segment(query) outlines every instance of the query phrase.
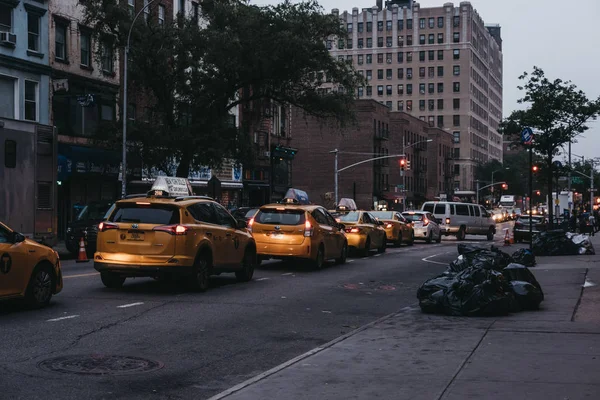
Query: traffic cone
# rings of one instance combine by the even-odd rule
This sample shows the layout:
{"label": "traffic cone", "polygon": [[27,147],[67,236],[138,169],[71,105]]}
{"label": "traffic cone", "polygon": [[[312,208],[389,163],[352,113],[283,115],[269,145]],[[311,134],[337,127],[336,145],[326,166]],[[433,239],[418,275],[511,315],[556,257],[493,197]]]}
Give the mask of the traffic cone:
{"label": "traffic cone", "polygon": [[505,228],[504,246],[510,246],[511,244],[510,230]]}
{"label": "traffic cone", "polygon": [[88,262],[89,260],[87,257],[87,253],[85,247],[85,245],[83,237],[81,237],[80,242],[78,257],[76,261],[77,263]]}

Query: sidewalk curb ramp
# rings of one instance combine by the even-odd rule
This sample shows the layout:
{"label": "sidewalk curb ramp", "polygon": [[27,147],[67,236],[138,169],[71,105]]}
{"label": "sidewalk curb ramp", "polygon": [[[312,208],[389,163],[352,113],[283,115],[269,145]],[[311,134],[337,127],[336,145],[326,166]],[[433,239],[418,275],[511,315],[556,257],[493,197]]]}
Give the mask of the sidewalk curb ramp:
{"label": "sidewalk curb ramp", "polygon": [[324,344],[274,367],[266,371],[236,385],[216,395],[209,398],[208,400],[220,400],[232,395],[246,388],[299,362],[309,357],[319,353],[333,346],[338,343],[389,319],[396,317],[410,311],[418,309],[418,302],[403,308],[399,311],[389,314],[338,337]]}

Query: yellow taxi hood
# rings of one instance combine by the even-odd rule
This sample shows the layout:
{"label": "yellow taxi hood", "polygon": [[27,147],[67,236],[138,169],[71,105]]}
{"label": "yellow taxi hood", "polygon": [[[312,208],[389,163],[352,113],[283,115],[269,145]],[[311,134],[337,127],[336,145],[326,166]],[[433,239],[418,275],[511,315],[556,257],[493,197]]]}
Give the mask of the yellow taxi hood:
{"label": "yellow taxi hood", "polygon": [[38,249],[53,252],[53,249],[45,245],[39,243],[35,241],[28,238],[27,237],[23,243],[27,244],[29,246],[34,247]]}

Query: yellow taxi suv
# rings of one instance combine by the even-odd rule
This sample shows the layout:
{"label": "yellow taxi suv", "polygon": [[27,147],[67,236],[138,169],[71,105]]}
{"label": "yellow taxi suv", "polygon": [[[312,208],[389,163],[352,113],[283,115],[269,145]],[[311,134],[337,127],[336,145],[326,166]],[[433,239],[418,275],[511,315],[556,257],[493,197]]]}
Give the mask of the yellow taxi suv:
{"label": "yellow taxi suv", "polygon": [[191,187],[185,178],[168,178],[158,177],[147,197],[127,198],[116,202],[107,219],[98,225],[97,250],[94,256],[94,268],[99,272],[103,284],[109,288],[118,288],[130,277],[150,277],[158,279],[184,278],[200,291],[208,290],[210,275],[234,272],[238,281],[244,282],[252,280],[256,263],[256,244],[243,221],[236,221],[223,206],[207,197],[191,195]]}
{"label": "yellow taxi suv", "polygon": [[315,205],[289,204],[272,204],[261,207],[255,217],[250,221],[249,226],[257,245],[257,252],[259,259],[292,259],[305,261],[315,269],[322,269],[326,260],[333,259],[339,264],[346,263],[348,244],[343,230],[344,226],[338,223],[325,208]]}
{"label": "yellow taxi suv", "polygon": [[63,280],[58,253],[52,249],[26,238],[21,234],[0,223],[0,299],[24,298],[28,304],[34,307],[45,306],[50,302],[52,295],[59,293],[63,287]]}
{"label": "yellow taxi suv", "polygon": [[408,246],[412,246],[414,242],[414,229],[412,223],[402,216],[401,213],[394,211],[372,211],[369,213],[379,221],[383,222],[383,226],[386,233],[387,241],[392,242],[399,247],[402,243],[406,243]]}
{"label": "yellow taxi suv", "polygon": [[386,232],[383,227],[383,222],[378,221],[368,211],[351,211],[338,217],[339,221],[345,225],[345,230],[348,241],[349,248],[359,251],[365,256],[369,256],[371,249],[377,249],[378,253],[382,253],[386,251],[387,240],[386,236]]}

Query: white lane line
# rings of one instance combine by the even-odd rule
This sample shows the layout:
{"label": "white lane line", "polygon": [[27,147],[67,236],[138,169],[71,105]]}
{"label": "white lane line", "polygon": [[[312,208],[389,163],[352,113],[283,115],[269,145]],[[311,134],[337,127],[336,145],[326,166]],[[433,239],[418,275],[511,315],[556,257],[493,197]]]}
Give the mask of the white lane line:
{"label": "white lane line", "polygon": [[270,279],[266,277],[261,278],[255,279],[255,281],[262,281]]}
{"label": "white lane line", "polygon": [[137,303],[133,303],[117,306],[117,308],[127,308],[136,306],[145,304],[143,303],[145,302],[135,302]]}
{"label": "white lane line", "polygon": [[281,274],[281,276],[288,276],[294,274],[290,272],[288,273]]}
{"label": "white lane line", "polygon": [[381,254],[376,254],[373,256],[377,257],[381,256]]}
{"label": "white lane line", "polygon": [[54,322],[64,320],[71,319],[79,317],[79,315],[69,315],[71,316],[67,316],[51,319],[50,319],[45,322]]}
{"label": "white lane line", "polygon": [[74,278],[83,277],[93,276],[100,275],[100,274],[96,272],[97,273],[91,273],[72,275],[64,275],[63,278],[64,279]]}
{"label": "white lane line", "polygon": [[439,262],[430,260],[428,259],[444,254],[448,253],[446,252],[447,253],[442,253],[436,254],[423,258],[422,257],[422,261],[426,262],[431,263],[442,265],[447,265],[448,263]]}
{"label": "white lane line", "polygon": [[356,261],[354,260],[349,260],[346,262],[350,263]]}

